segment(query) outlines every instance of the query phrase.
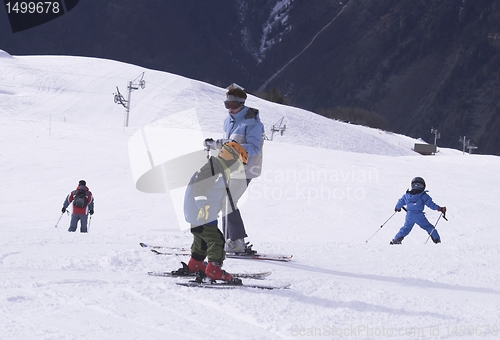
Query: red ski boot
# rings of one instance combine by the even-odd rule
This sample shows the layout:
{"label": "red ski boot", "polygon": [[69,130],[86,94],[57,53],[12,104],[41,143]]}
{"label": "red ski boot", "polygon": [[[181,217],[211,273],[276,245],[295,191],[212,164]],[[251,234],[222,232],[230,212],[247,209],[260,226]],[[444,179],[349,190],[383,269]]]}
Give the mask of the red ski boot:
{"label": "red ski boot", "polygon": [[195,260],[191,257],[188,263],[189,274],[190,273],[195,273],[199,271],[205,272],[206,268],[206,265],[203,261],[199,261]]}
{"label": "red ski boot", "polygon": [[206,265],[205,273],[207,277],[213,280],[219,280],[231,282],[234,281],[232,275],[221,269],[221,265],[219,263],[215,262],[209,262],[207,266]]}

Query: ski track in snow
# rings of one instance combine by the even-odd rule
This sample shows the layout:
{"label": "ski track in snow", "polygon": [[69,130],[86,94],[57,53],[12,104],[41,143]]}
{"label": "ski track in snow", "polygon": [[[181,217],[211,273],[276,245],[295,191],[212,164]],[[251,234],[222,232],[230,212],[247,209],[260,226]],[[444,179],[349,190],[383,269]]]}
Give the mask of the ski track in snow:
{"label": "ski track in snow", "polygon": [[[177,279],[148,276],[147,271],[175,270],[186,257],[156,256],[138,243],[189,247],[192,234],[179,230],[170,194],[149,194],[136,190],[129,151],[131,138],[152,126],[194,129],[201,128],[203,137],[219,138],[225,112],[222,102],[226,90],[183,77],[107,60],[77,57],[13,56],[0,52],[0,189],[2,193],[0,224],[0,333],[4,339],[293,339],[297,338],[410,339],[498,338],[500,293],[498,230],[494,218],[498,210],[500,179],[496,174],[500,164],[497,156],[464,155],[458,150],[442,149],[432,157],[417,156],[411,149],[416,140],[396,134],[330,120],[299,109],[270,103],[249,95],[247,104],[258,108],[268,134],[273,123],[284,117],[287,131],[264,144],[264,174],[251,183],[242,211],[251,243],[262,252],[295,255],[290,263],[227,259],[223,267],[230,272],[272,271],[268,284],[292,283],[291,289],[269,291],[254,289],[214,290],[176,286]],[[381,225],[392,214],[395,203],[415,176],[424,177],[435,203],[448,206],[447,221],[438,221],[443,244],[425,243],[427,234],[416,225],[400,247],[387,244],[404,222],[404,213],[395,214],[381,229]],[[82,178],[86,180],[97,201],[88,234],[68,233],[69,217],[60,211],[64,198]],[[133,92],[129,128],[123,128],[124,107],[114,103],[112,93],[145,71],[146,88]],[[181,149],[187,143],[185,135],[173,135],[173,142],[152,146],[152,150]],[[439,213],[426,209],[426,217],[435,224]]]}

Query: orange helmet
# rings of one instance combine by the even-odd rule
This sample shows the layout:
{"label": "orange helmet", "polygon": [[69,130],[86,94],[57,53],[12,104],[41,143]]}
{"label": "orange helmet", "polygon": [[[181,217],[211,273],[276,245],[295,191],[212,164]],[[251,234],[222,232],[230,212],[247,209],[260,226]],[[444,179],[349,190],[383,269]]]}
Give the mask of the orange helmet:
{"label": "orange helmet", "polygon": [[247,152],[241,145],[234,141],[230,141],[223,144],[219,152],[218,156],[227,161],[230,161],[240,159],[243,164],[247,164],[248,158],[248,154]]}

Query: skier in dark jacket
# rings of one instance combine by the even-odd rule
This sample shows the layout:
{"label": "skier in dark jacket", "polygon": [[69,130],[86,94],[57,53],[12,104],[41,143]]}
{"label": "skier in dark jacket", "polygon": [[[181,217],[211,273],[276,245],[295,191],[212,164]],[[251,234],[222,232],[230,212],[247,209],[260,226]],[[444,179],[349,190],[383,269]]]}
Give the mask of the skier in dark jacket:
{"label": "skier in dark jacket", "polygon": [[404,205],[406,206],[407,212],[404,226],[398,232],[390,243],[391,244],[401,244],[405,236],[409,234],[415,223],[416,223],[430,235],[434,243],[438,244],[442,241],[437,231],[431,223],[427,219],[423,211],[425,206],[429,207],[431,209],[446,213],[446,207],[441,207],[434,203],[431,197],[426,193],[429,192],[425,190],[426,186],[424,179],[420,177],[415,177],[411,183],[411,190],[408,190],[398,201],[395,207],[395,211],[400,212]]}
{"label": "skier in dark jacket", "polygon": [[[205,273],[207,277],[214,280],[235,281],[232,276],[221,269],[225,254],[224,246],[225,242],[224,236],[218,227],[218,217],[227,195],[231,202],[231,189],[229,179],[230,173],[241,170],[248,160],[248,154],[242,146],[234,141],[223,143],[216,157],[210,157],[206,164],[192,176],[185,193],[184,210],[186,221],[191,224],[191,232],[193,236],[193,242],[191,248],[191,257],[186,268],[180,268],[192,273],[200,271]],[[203,263],[206,257],[208,260],[208,264]]]}
{"label": "skier in dark jacket", "polygon": [[78,221],[80,221],[80,231],[85,234],[87,231],[88,214],[93,215],[94,211],[94,201],[93,196],[86,184],[86,180],[80,180],[77,188],[68,195],[63,203],[62,212],[64,213],[70,204],[73,203],[73,210],[70,223],[69,232],[75,232],[77,228]]}

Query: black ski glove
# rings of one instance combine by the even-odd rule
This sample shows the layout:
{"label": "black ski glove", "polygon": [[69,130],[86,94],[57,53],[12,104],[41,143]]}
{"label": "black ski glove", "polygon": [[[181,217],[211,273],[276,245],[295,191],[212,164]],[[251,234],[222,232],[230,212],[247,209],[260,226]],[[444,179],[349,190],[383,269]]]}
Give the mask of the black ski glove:
{"label": "black ski glove", "polygon": [[206,149],[215,150],[216,148],[216,141],[211,138],[206,138],[203,144]]}
{"label": "black ski glove", "polygon": [[94,214],[94,210],[89,210],[89,214],[92,215]]}
{"label": "black ski glove", "polygon": [[65,213],[66,212],[66,208],[64,207],[62,207],[61,211],[63,212],[61,213]]}

